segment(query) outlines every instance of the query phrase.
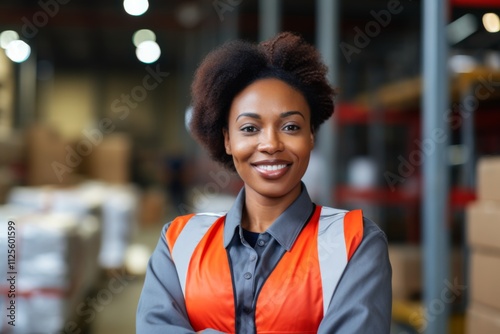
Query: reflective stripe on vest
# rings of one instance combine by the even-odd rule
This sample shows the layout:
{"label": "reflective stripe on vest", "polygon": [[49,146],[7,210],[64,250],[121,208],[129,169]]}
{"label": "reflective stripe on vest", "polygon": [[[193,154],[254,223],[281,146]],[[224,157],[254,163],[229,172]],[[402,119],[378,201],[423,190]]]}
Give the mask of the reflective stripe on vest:
{"label": "reflective stripe on vest", "polygon": [[[330,303],[338,283],[348,262],[361,242],[363,234],[362,210],[347,212],[331,208],[317,206],[312,218],[300,233],[290,251],[285,253],[263,285],[258,295],[255,316],[256,329],[258,333],[316,333],[322,318]],[[172,222],[166,233],[167,244],[175,264],[186,302],[186,307],[191,324],[195,331],[211,328],[224,332],[235,333],[235,309],[231,275],[227,253],[223,246],[224,222],[226,217],[221,214],[198,214],[179,217]]]}

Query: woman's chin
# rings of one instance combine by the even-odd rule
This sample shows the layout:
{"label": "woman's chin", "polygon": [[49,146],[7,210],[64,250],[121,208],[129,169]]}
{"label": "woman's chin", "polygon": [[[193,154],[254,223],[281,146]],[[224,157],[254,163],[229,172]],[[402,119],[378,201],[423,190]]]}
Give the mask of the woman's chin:
{"label": "woman's chin", "polygon": [[266,184],[253,187],[247,184],[245,186],[247,190],[247,194],[249,187],[253,193],[254,192],[263,197],[271,199],[279,199],[291,194],[297,189],[297,197],[300,192],[300,182],[295,186],[290,186],[290,184],[274,183],[271,182]]}

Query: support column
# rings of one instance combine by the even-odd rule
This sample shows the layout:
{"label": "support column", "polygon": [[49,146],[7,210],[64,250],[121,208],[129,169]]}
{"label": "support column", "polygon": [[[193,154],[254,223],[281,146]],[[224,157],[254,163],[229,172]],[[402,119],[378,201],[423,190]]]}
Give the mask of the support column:
{"label": "support column", "polygon": [[[325,63],[329,67],[328,78],[331,85],[335,87],[339,86],[339,51],[338,47],[340,43],[340,0],[318,0],[316,6],[316,43]],[[321,189],[321,196],[323,200],[323,205],[333,205],[334,199],[333,197],[338,163],[335,158],[337,149],[336,144],[337,142],[336,119],[334,116],[333,119],[329,120],[322,125],[318,134],[317,143],[317,149],[324,160],[326,165],[326,172],[323,176],[323,189]]]}
{"label": "support column", "polygon": [[271,38],[279,32],[281,28],[281,0],[259,0],[259,42]]}
{"label": "support column", "polygon": [[447,332],[450,305],[443,298],[441,294],[446,285],[449,275],[450,244],[447,227],[448,195],[449,182],[448,177],[449,168],[446,151],[449,139],[449,125],[445,123],[444,115],[449,105],[449,85],[447,65],[448,50],[446,36],[446,0],[423,0],[423,41],[423,94],[422,101],[423,111],[422,118],[423,140],[433,143],[434,150],[428,150],[424,155],[423,172],[422,213],[421,223],[423,239],[423,260],[424,305],[429,315],[426,319],[425,334],[441,334]]}

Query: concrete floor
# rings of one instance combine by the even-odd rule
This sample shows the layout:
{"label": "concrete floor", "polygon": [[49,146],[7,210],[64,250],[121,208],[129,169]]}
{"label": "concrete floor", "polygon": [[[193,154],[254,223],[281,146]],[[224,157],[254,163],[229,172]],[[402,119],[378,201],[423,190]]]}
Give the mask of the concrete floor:
{"label": "concrete floor", "polygon": [[[138,301],[142,288],[144,280],[144,275],[130,275],[126,277],[126,282],[123,290],[113,295],[113,299],[106,305],[104,305],[102,311],[98,312],[95,318],[90,325],[89,333],[94,334],[135,334],[135,315]],[[140,227],[134,234],[131,244],[139,244],[147,246],[152,252],[158,241],[163,224],[159,224],[154,226]],[[106,284],[106,279],[103,283]]]}

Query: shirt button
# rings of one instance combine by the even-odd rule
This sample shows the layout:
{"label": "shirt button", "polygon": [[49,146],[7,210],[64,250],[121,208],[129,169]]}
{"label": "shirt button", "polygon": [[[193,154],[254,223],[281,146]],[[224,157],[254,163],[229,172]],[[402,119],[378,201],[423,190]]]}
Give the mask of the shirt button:
{"label": "shirt button", "polygon": [[255,261],[257,257],[256,255],[251,255],[250,257],[250,261]]}
{"label": "shirt button", "polygon": [[250,272],[246,272],[244,275],[244,278],[248,280],[251,279],[252,275]]}
{"label": "shirt button", "polygon": [[261,239],[262,240],[258,240],[258,244],[259,246],[263,246],[267,243],[265,241]]}

